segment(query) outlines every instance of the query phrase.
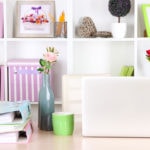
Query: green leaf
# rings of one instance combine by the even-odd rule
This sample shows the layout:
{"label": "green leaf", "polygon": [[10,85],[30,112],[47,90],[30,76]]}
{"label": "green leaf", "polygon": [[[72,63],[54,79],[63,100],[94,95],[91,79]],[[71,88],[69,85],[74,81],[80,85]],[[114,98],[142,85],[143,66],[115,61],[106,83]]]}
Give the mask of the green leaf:
{"label": "green leaf", "polygon": [[46,61],[42,59],[40,59],[40,64],[42,67],[46,65]]}
{"label": "green leaf", "polygon": [[51,52],[54,52],[54,47],[52,47],[51,50]]}
{"label": "green leaf", "polygon": [[150,61],[150,57],[148,56],[146,56],[147,60]]}
{"label": "green leaf", "polygon": [[38,68],[37,71],[42,72],[45,70],[42,68]]}
{"label": "green leaf", "polygon": [[49,51],[49,48],[46,48],[47,52]]}

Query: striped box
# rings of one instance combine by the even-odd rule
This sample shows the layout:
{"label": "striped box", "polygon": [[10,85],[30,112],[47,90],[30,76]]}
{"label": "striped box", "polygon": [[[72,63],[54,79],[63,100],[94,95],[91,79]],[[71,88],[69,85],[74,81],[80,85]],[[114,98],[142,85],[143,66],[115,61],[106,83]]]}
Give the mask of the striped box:
{"label": "striped box", "polygon": [[28,100],[32,102],[37,102],[38,100],[38,95],[40,87],[42,81],[41,80],[42,76],[41,75],[37,70],[38,66],[39,68],[39,64],[38,60],[31,59],[33,60],[25,59],[20,60],[16,59],[18,60],[12,60],[8,62],[8,90],[9,88],[8,97],[9,101],[17,101]]}

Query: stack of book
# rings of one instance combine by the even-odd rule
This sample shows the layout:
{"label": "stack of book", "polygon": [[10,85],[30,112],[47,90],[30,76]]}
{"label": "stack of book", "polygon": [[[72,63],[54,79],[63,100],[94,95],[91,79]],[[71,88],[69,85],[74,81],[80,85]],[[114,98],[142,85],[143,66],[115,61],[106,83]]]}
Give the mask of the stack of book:
{"label": "stack of book", "polygon": [[30,102],[28,101],[23,101],[20,103],[16,102],[12,102],[4,101],[2,102],[0,102],[0,143],[28,143],[31,137],[33,131],[32,127],[31,118],[31,109]]}
{"label": "stack of book", "polygon": [[128,66],[124,65],[126,66],[122,66],[120,74],[120,76],[134,76],[134,67],[132,66]]}

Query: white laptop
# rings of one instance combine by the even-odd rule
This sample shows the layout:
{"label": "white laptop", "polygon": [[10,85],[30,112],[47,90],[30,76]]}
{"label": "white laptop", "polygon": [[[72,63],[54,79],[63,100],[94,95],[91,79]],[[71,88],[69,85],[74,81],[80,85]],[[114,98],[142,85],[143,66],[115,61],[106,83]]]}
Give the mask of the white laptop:
{"label": "white laptop", "polygon": [[82,136],[108,137],[150,137],[150,78],[128,77],[84,77],[82,81]]}

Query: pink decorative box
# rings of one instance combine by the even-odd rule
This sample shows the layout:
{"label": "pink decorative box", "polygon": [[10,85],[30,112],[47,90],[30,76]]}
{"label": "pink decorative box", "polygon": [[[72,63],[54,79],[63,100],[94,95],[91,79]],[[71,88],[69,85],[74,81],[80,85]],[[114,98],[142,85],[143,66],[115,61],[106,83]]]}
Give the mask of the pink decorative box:
{"label": "pink decorative box", "polygon": [[42,76],[37,70],[38,66],[39,68],[39,63],[37,59],[18,59],[16,60],[12,60],[8,62],[8,87],[9,91],[8,96],[9,101],[15,101],[28,100],[32,102],[37,102],[38,100],[39,91],[41,83],[42,77]]}
{"label": "pink decorative box", "polygon": [[4,24],[3,11],[3,3],[0,2],[0,38],[3,38],[4,34]]}

